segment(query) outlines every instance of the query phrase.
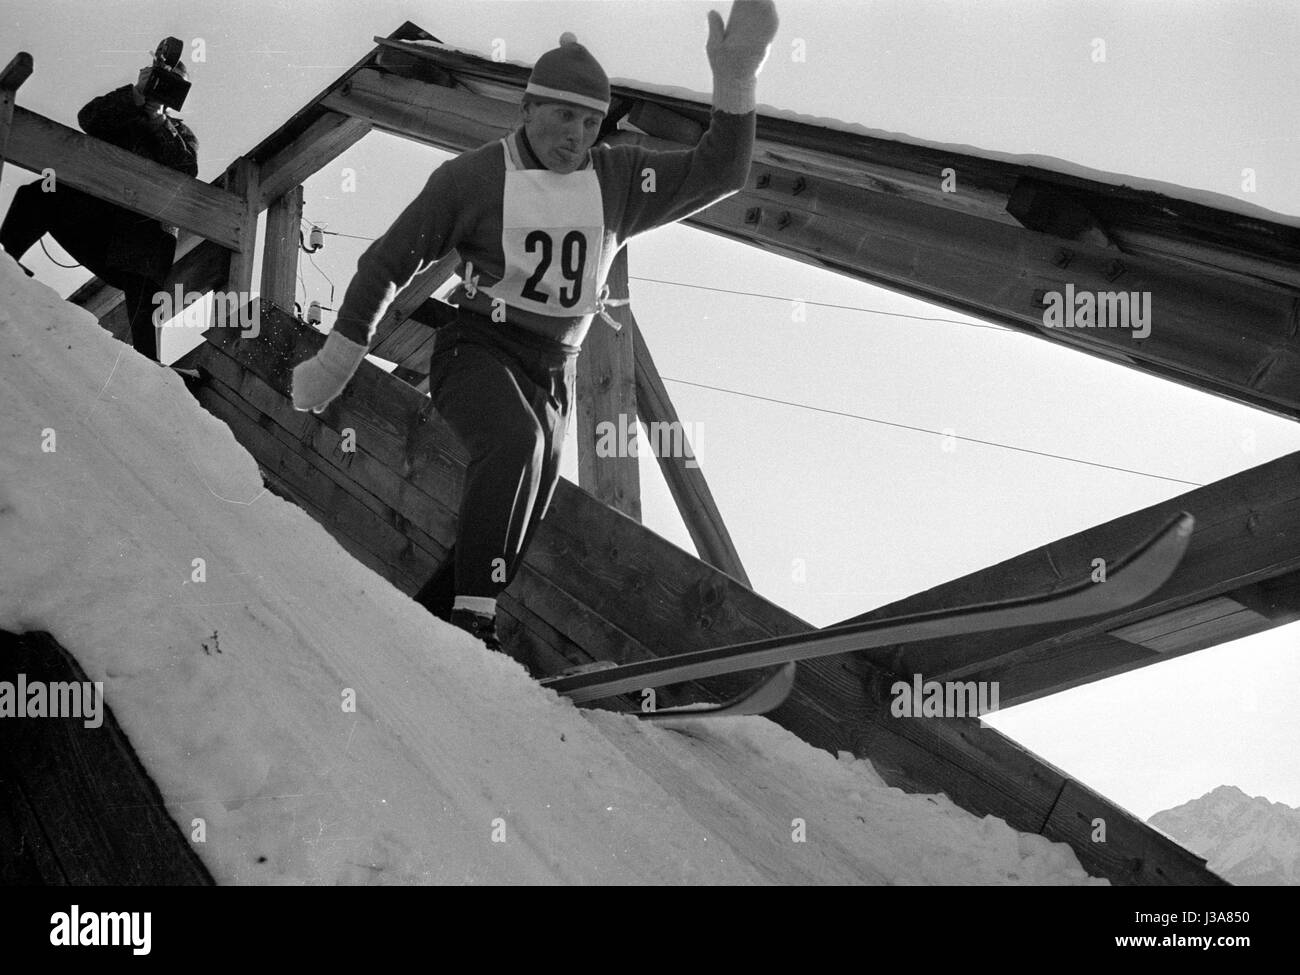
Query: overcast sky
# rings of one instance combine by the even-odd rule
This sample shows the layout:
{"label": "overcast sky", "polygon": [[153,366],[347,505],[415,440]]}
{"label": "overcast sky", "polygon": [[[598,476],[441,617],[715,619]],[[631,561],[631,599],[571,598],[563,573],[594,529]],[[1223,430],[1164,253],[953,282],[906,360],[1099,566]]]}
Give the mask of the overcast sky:
{"label": "overcast sky", "polygon": [[[815,625],[826,625],[1299,449],[1300,425],[686,228],[669,228],[637,239],[630,249],[634,310],[683,419],[702,427],[701,463],[757,590]],[[759,84],[760,103],[931,140],[1036,155],[1231,196],[1285,214],[1300,215],[1295,117],[1300,65],[1291,47],[1300,24],[1294,3],[920,3],[784,2],[781,30]],[[7,2],[0,19],[6,59],[21,48],[37,63],[18,103],[70,125],[89,98],[132,80],[160,38],[173,33],[206,58],[190,66],[194,88],[183,115],[200,137],[200,178],[212,180],[408,18],[450,44],[530,63],[572,29],[615,77],[709,91],[705,12],[726,5],[691,2],[280,2]],[[1206,651],[1001,714],[992,721],[1049,760],[1143,816],[1225,784],[1300,806],[1297,632],[1293,625],[1240,645]],[[303,271],[299,299],[337,303],[367,240],[382,233],[446,155],[391,137],[375,134],[306,183],[306,217],[338,233]],[[643,464],[644,521],[685,548],[691,546],[656,471]],[[23,261],[64,295],[86,275],[56,268],[36,248]],[[0,206],[31,176],[6,166]],[[943,431],[1006,445],[944,448]],[[809,302],[806,322],[790,320],[795,299]],[[343,170],[356,170],[356,192],[343,190]],[[1246,169],[1255,173],[1254,191],[1242,189]]]}

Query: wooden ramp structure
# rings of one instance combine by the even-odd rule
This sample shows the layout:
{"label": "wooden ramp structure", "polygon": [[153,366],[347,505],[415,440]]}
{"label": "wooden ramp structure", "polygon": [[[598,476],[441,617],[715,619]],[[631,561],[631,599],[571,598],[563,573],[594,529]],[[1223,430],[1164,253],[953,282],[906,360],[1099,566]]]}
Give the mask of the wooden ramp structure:
{"label": "wooden ramp structure", "polygon": [[[1034,168],[761,115],[748,187],[686,221],[727,238],[906,293],[1292,419],[1300,413],[1300,230],[1258,216]],[[269,486],[311,512],[355,557],[411,594],[437,566],[453,538],[465,454],[430,405],[425,382],[434,330],[456,312],[430,297],[455,275],[455,254],[430,268],[397,296],[380,326],[372,353],[397,365],[391,373],[366,361],[342,397],[319,415],[295,412],[288,398],[289,371],[324,341],[293,314],[303,181],[374,130],[454,152],[476,147],[513,129],[528,69],[451,50],[408,21],[210,185],[184,178],[12,105],[0,127],[0,153],[27,170],[55,164],[67,183],[184,229],[168,288],[243,302],[250,296],[258,214],[267,211],[256,340],[232,328],[212,328],[188,359],[209,377],[197,394],[259,461]],[[804,664],[791,699],[770,717],[818,748],[869,758],[888,782],[910,791],[943,792],[969,810],[1071,845],[1088,871],[1123,884],[1220,884],[1201,859],[974,718],[901,718],[891,715],[891,685],[913,678],[999,681],[1005,706],[1295,620],[1300,610],[1300,454],[1293,454],[867,614],[874,617],[990,598],[1048,592],[1089,575],[1095,558],[1114,559],[1173,510],[1186,509],[1198,520],[1189,556],[1163,591],[1115,616],[965,639],[883,648]],[[522,571],[501,603],[503,635],[536,674],[599,658],[622,662],[807,630],[808,624],[754,593],[702,471],[678,450],[657,458],[700,557],[685,553],[640,524],[637,457],[600,457],[595,445],[601,423],[681,424],[628,305],[613,309],[623,328],[593,327],[579,363],[579,485],[562,481]],[[668,149],[692,146],[707,125],[708,104],[617,85],[602,139]],[[1118,329],[1048,329],[1042,324],[1043,294],[1068,286],[1080,291],[1150,291],[1160,299],[1160,325],[1140,340]],[[119,335],[126,334],[119,293],[93,280],[70,297]],[[677,689],[660,700],[721,700],[754,678],[750,674]],[[610,274],[611,298],[627,297],[627,250]],[[962,192],[944,192],[947,170],[957,173]]]}
{"label": "wooden ramp structure", "polygon": [[[213,885],[213,879],[187,839],[167,812],[164,802],[106,703],[92,726],[82,717],[59,717],[36,720],[9,719],[0,722],[0,886],[138,886]],[[39,682],[50,688],[51,703],[56,690],[86,684],[89,679],[72,655],[46,632],[15,634],[0,629],[0,680],[12,685],[26,679],[28,687]]]}

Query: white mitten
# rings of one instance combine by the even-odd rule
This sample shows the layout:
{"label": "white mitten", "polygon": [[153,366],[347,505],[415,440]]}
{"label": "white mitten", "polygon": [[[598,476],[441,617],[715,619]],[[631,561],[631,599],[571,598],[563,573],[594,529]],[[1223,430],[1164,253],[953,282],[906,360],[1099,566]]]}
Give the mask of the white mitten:
{"label": "white mitten", "polygon": [[721,15],[714,11],[708,12],[709,32],[706,50],[713,73],[714,85],[713,108],[733,114],[746,114],[756,109],[756,78],[766,59],[779,22],[772,0],[734,0],[728,21],[724,29]]}
{"label": "white mitten", "polygon": [[293,371],[292,394],[294,409],[320,413],[344,389],[367,352],[367,348],[349,340],[336,331],[332,331],[318,354],[295,367]]}

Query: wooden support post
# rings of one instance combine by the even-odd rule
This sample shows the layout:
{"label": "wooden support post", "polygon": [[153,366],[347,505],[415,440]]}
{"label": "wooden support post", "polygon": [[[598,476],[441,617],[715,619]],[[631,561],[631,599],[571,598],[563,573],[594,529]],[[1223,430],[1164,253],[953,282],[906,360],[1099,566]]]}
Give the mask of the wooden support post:
{"label": "wooden support post", "polygon": [[3,172],[3,166],[7,153],[9,134],[12,124],[17,90],[31,74],[33,69],[33,58],[28,52],[19,52],[9,63],[0,76],[0,177]]}
{"label": "wooden support post", "polygon": [[247,157],[240,157],[227,170],[223,177],[224,188],[242,200],[242,212],[236,234],[238,239],[230,259],[225,294],[218,293],[213,295],[212,324],[217,325],[238,321],[239,312],[252,301],[251,291],[260,198],[258,194],[258,165]]}
{"label": "wooden support post", "polygon": [[[637,433],[637,412],[634,361],[635,325],[628,306],[612,306],[609,314],[623,326],[617,332],[599,317],[593,322],[578,364],[577,381],[579,485],[596,498],[640,522],[639,467],[634,444]],[[626,298],[628,294],[627,271],[627,252],[625,247],[616,257],[608,277],[611,298]]]}
{"label": "wooden support post", "polygon": [[[702,560],[748,586],[750,581],[695,456],[676,456],[674,451],[657,450],[660,468],[680,514]],[[662,444],[666,438],[654,431],[669,430],[671,442],[688,443],[685,431],[644,340],[644,336],[638,331],[634,353],[637,403],[641,419],[651,436],[652,443]]]}
{"label": "wooden support post", "polygon": [[300,245],[300,231],[303,208],[303,187],[299,184],[274,201],[267,210],[260,293],[262,297],[289,314],[294,314],[296,282]]}

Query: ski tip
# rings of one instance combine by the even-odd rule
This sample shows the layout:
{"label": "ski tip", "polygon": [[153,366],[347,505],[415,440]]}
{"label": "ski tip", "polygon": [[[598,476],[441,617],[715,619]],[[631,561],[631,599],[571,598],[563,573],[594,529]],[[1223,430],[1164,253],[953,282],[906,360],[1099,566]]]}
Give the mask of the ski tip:
{"label": "ski tip", "polygon": [[1187,538],[1194,530],[1196,518],[1189,512],[1183,511],[1178,518],[1177,523],[1177,533],[1179,538]]}

